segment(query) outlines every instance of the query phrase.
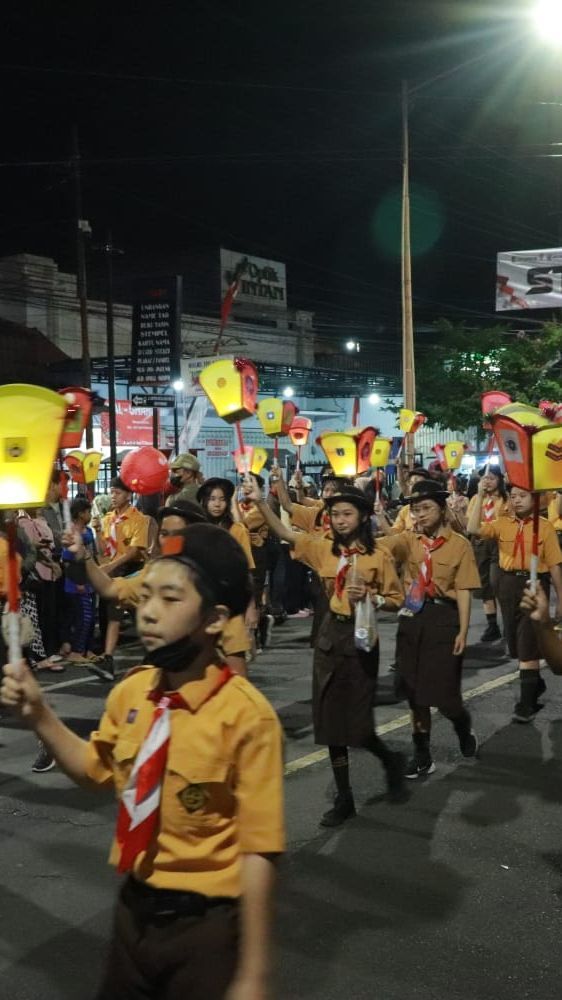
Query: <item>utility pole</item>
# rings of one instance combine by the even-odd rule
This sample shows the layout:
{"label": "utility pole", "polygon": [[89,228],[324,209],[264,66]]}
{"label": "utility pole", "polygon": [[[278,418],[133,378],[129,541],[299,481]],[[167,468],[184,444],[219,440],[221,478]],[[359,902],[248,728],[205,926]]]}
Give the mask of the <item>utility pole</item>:
{"label": "utility pole", "polygon": [[[85,237],[91,234],[91,229],[88,221],[83,218],[80,160],[78,133],[76,125],[73,132],[73,148],[72,165],[74,185],[77,263],[77,293],[79,302],[81,335],[82,363],[82,376],[83,386],[88,389],[91,387],[91,366],[88,325],[87,286],[85,244]],[[86,448],[93,448],[93,436],[91,417],[86,426]]]}
{"label": "utility pole", "polygon": [[113,257],[124,252],[113,248],[111,232],[109,230],[104,248],[106,260],[106,318],[108,385],[109,429],[110,451],[110,469],[112,478],[117,475],[117,438],[116,415],[115,382],[115,355],[114,332],[113,295]]}
{"label": "utility pole", "polygon": [[[403,395],[405,409],[416,410],[416,398],[412,293],[410,222],[409,152],[409,123],[408,86],[407,81],[403,81],[402,88],[402,243],[401,251],[402,333]],[[406,444],[407,464],[412,467],[414,459],[414,441],[412,435],[407,435]]]}

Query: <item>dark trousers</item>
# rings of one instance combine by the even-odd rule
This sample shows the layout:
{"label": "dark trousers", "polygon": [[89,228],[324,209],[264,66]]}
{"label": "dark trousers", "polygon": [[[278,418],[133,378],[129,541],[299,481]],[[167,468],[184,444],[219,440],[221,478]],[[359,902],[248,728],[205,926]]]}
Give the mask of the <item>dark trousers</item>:
{"label": "dark trousers", "polygon": [[222,1000],[234,975],[238,959],[238,908],[227,904],[210,908],[203,916],[188,916],[171,914],[147,916],[138,909],[125,883],[118,900],[110,951],[104,979],[95,1000],[203,1000]]}
{"label": "dark trousers", "polygon": [[[520,603],[527,584],[530,577],[530,573],[499,571],[498,597],[501,608],[505,635],[509,651],[511,657],[524,661],[540,660],[541,656],[537,635],[532,620],[520,609]],[[548,598],[550,591],[550,574],[540,574],[540,582]]]}
{"label": "dark trousers", "polygon": [[39,624],[47,657],[59,652],[63,629],[62,621],[64,610],[64,592],[58,582],[41,581],[35,592]]}

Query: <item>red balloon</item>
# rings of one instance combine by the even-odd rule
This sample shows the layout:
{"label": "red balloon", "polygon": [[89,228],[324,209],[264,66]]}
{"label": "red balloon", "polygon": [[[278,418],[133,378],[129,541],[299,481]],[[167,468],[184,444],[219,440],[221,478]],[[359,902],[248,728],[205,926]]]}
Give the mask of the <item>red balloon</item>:
{"label": "red balloon", "polygon": [[148,495],[161,492],[168,481],[169,475],[168,463],[166,457],[158,450],[150,446],[145,446],[132,450],[123,460],[120,470],[120,477],[129,489],[140,495]]}

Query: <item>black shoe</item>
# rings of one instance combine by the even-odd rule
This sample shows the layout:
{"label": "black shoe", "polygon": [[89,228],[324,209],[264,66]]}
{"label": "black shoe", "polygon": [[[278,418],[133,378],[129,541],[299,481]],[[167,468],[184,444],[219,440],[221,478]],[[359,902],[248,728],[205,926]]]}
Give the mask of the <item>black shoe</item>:
{"label": "black shoe", "polygon": [[348,819],[356,815],[353,797],[350,791],[347,795],[336,795],[333,808],[327,811],[320,820],[320,825],[327,828],[336,827],[343,824]]}
{"label": "black shoe", "polygon": [[478,755],[479,743],[478,738],[472,729],[468,734],[460,738],[459,737],[460,750],[464,758],[474,758]]}
{"label": "black shoe", "polygon": [[488,624],[484,632],[480,638],[480,641],[484,643],[497,641],[497,640],[501,639],[502,635],[497,623],[488,623]]}
{"label": "black shoe", "polygon": [[100,679],[109,682],[113,682],[115,678],[114,660],[112,655],[106,655],[98,662],[90,662],[85,665],[88,671],[92,673]]}
{"label": "black shoe", "polygon": [[36,773],[43,773],[49,771],[55,767],[55,760],[48,752],[44,745],[40,742],[39,747],[39,751],[37,757],[32,765],[31,770]]}
{"label": "black shoe", "polygon": [[422,777],[426,777],[433,773],[436,769],[435,764],[431,757],[426,757],[422,758],[415,755],[406,767],[404,777],[407,779],[414,780]]}
{"label": "black shoe", "polygon": [[406,764],[404,754],[399,751],[392,751],[386,764],[387,796],[390,802],[400,802],[405,800],[407,794],[404,783]]}
{"label": "black shoe", "polygon": [[536,704],[530,705],[519,701],[515,706],[513,711],[512,720],[521,723],[530,723],[536,715],[538,711],[538,708]]}

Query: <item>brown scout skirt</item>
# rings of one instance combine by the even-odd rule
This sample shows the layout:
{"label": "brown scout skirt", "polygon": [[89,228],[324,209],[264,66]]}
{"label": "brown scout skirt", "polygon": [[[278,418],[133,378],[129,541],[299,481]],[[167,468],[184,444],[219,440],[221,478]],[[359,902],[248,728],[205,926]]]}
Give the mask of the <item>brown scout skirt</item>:
{"label": "brown scout skirt", "polygon": [[[499,570],[498,598],[502,613],[504,632],[509,652],[511,657],[524,661],[540,660],[541,654],[536,631],[532,621],[520,608],[520,603],[527,584],[530,578],[530,573],[523,571],[515,571],[511,572]],[[540,582],[548,598],[550,591],[550,574],[539,574]]]}
{"label": "brown scout skirt", "polygon": [[330,611],[325,616],[320,627],[313,658],[313,718],[315,743],[323,745],[358,747],[364,746],[374,732],[373,703],[376,690],[379,661],[379,642],[370,653],[365,653],[355,649],[353,620],[339,621]]}
{"label": "brown scout skirt", "polygon": [[420,707],[437,707],[447,714],[456,715],[463,708],[460,701],[462,657],[452,655],[454,642],[459,629],[459,618],[456,602],[441,604],[426,601],[421,611],[411,617],[400,615],[397,633],[397,671],[407,694],[412,703]]}

